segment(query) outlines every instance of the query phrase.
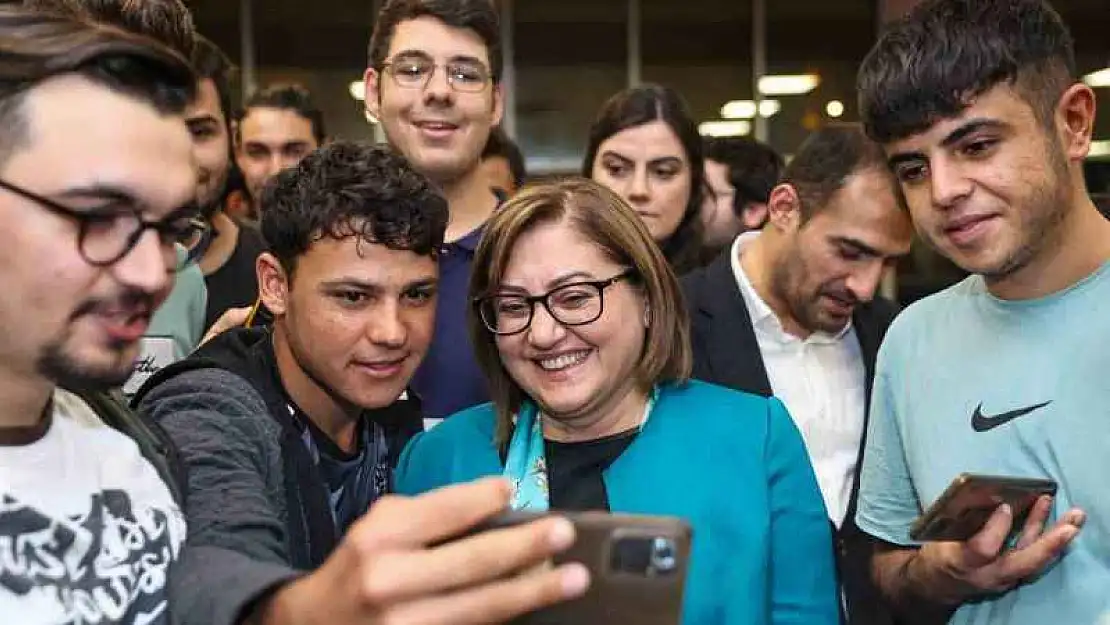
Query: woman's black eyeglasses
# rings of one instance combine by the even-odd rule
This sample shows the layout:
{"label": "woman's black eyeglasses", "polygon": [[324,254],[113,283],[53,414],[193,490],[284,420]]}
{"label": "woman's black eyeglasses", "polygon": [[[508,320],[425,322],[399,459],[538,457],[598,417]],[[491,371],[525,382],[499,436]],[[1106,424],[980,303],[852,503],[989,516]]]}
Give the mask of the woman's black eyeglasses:
{"label": "woman's black eyeglasses", "polygon": [[484,325],[492,333],[503,336],[517,334],[527,329],[533,320],[536,304],[541,304],[556,321],[567,326],[582,326],[596,321],[604,312],[604,293],[607,288],[620,281],[628,279],[636,273],[632,268],[605,280],[575,282],[560,286],[544,294],[533,296],[510,294],[495,294],[478,298],[474,301]]}

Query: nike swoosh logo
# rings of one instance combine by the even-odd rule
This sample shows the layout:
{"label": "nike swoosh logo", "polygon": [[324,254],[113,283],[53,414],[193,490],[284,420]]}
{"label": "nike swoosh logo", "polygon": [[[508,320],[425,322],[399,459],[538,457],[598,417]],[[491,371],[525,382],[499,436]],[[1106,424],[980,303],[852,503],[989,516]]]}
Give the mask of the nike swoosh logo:
{"label": "nike swoosh logo", "polygon": [[1027,415],[1052,403],[1050,400],[1042,403],[1023,408],[1010,411],[996,415],[984,415],[982,412],[982,403],[977,406],[972,416],[971,423],[973,429],[977,432],[986,432],[1009,422],[1020,417]]}

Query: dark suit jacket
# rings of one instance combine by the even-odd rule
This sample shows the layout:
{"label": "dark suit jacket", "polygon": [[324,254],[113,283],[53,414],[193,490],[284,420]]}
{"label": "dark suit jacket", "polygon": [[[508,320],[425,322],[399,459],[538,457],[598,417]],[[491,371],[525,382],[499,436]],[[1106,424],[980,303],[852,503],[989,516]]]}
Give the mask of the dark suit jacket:
{"label": "dark suit jacket", "polygon": [[[773,393],[748,310],[731,268],[731,246],[708,266],[686,275],[681,281],[691,319],[694,354],[694,377],[709,382],[765,396]],[[848,624],[853,625],[889,625],[895,622],[889,610],[883,606],[881,597],[870,576],[871,543],[854,522],[860,475],[857,469],[846,518],[836,537],[838,568],[848,605]],[[878,298],[871,302],[857,307],[853,320],[866,371],[866,399],[869,405],[877,353],[882,340],[898,309],[892,302]],[[860,452],[862,460],[863,444],[861,439]]]}

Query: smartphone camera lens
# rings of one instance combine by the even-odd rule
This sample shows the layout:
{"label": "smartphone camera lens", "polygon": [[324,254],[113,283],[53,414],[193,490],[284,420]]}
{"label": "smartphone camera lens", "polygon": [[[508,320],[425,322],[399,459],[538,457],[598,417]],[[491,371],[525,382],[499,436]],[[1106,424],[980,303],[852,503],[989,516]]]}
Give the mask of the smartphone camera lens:
{"label": "smartphone camera lens", "polygon": [[652,546],[651,567],[656,574],[668,574],[674,571],[677,565],[677,557],[676,548],[673,540],[663,537],[656,537],[653,541]]}
{"label": "smartphone camera lens", "polygon": [[644,536],[642,537],[623,537],[613,542],[610,557],[610,568],[615,572],[651,577],[671,575],[678,569],[678,557],[677,548],[672,537]]}

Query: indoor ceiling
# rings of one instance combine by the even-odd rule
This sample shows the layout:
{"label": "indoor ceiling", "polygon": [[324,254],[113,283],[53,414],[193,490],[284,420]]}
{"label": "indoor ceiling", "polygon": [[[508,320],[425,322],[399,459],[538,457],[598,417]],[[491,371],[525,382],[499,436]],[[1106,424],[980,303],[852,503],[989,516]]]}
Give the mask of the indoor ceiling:
{"label": "indoor ceiling", "polygon": [[[358,65],[363,57],[377,2],[341,0],[254,0],[257,63],[261,65],[336,68]],[[624,57],[627,4],[624,0],[512,0],[517,58],[521,64],[536,65],[619,62]],[[687,65],[725,58],[749,59],[750,0],[641,0],[644,64]],[[871,41],[875,27],[876,0],[768,0],[768,39],[771,58],[859,57]],[[233,58],[239,58],[240,36],[239,0],[191,0],[199,29],[226,49]],[[1110,21],[1107,0],[1062,0],[1055,3],[1074,31],[1081,52],[1090,45],[1106,50]],[[1110,50],[1091,63],[1110,65]]]}

